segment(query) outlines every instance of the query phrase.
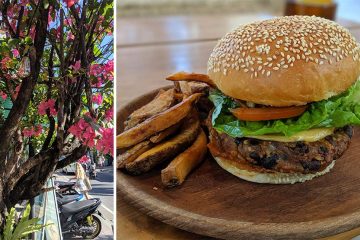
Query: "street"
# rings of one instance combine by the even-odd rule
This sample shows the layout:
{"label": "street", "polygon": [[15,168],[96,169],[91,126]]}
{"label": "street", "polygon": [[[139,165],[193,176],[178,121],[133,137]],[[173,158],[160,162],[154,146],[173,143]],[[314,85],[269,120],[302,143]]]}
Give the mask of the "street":
{"label": "street", "polygon": [[114,207],[114,184],[113,171],[113,167],[106,167],[102,169],[97,169],[97,177],[95,180],[91,180],[92,189],[90,192],[91,197],[96,198],[100,198],[102,202],[100,206],[99,210],[103,215],[106,220],[101,219],[102,221],[102,229],[101,233],[97,239],[113,239],[113,229]]}
{"label": "street", "polygon": [[[113,167],[97,168],[97,176],[95,180],[90,180],[92,186],[92,190],[89,193],[92,198],[100,198],[101,202],[102,202],[99,208],[99,210],[105,219],[100,219],[102,223],[102,229],[100,235],[96,239],[106,240],[110,240],[114,239],[113,235],[114,203],[114,188]],[[62,181],[67,181],[75,175],[73,174],[69,174],[67,175],[61,172],[56,172],[56,179]]]}

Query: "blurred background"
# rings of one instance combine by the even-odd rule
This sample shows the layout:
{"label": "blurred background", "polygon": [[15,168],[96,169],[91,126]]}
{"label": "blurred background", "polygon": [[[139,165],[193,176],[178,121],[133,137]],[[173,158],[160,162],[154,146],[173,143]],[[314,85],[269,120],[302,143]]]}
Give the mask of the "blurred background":
{"label": "blurred background", "polygon": [[[136,98],[155,89],[170,85],[164,78],[177,71],[185,71],[201,73],[206,73],[208,58],[217,41],[228,32],[240,25],[284,15],[318,15],[333,19],[350,31],[359,42],[360,38],[360,0],[211,0],[117,0],[117,25],[116,29],[117,59],[117,81],[116,88],[117,111],[124,107]],[[187,239],[191,240],[204,239],[210,239],[177,229],[149,217],[125,202],[122,198],[117,197],[117,235],[119,239],[140,239],[144,240],[161,239],[170,239],[174,240]],[[342,239],[348,239],[360,234],[360,229],[356,231]]]}
{"label": "blurred background", "polygon": [[[236,13],[238,14],[261,13],[275,15],[283,15],[286,5],[287,0],[195,0],[117,0],[118,2],[117,6],[120,8],[118,12],[121,16],[125,17],[148,16],[171,15],[211,14],[215,14]],[[298,2],[313,3],[322,3],[333,2],[337,3],[337,17],[346,17],[347,19],[360,21],[359,17],[360,9],[360,4],[358,0],[345,0],[329,1],[325,0],[321,1],[305,1],[307,0]]]}

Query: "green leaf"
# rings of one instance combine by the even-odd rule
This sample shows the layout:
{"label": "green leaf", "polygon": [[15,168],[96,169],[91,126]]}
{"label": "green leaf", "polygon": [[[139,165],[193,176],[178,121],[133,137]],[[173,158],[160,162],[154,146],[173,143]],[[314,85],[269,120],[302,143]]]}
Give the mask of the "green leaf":
{"label": "green leaf", "polygon": [[6,219],[6,222],[3,233],[3,239],[6,240],[10,240],[12,235],[14,223],[15,223],[15,208],[11,208],[9,214]]}
{"label": "green leaf", "polygon": [[230,113],[228,109],[236,107],[236,103],[231,98],[224,95],[219,91],[211,91],[209,98],[214,104],[215,108],[212,115],[212,123],[215,129],[221,132],[223,132],[233,137],[240,137],[269,134],[276,134],[290,136],[298,132],[313,128],[324,127],[343,127],[347,125],[360,125],[360,81],[358,81],[344,93],[326,100],[310,104],[308,110],[299,117],[279,120],[249,122],[251,121],[241,121],[236,118]]}
{"label": "green leaf", "polygon": [[20,220],[16,225],[14,229],[15,221],[15,208],[11,208],[9,214],[6,219],[6,222],[3,234],[0,239],[5,240],[18,240],[24,238],[25,238],[30,234],[39,231],[43,228],[52,224],[53,223],[44,224],[46,225],[39,224],[37,223],[41,220],[39,218],[35,218],[29,219],[31,208],[30,204],[28,204],[22,214],[22,218]]}

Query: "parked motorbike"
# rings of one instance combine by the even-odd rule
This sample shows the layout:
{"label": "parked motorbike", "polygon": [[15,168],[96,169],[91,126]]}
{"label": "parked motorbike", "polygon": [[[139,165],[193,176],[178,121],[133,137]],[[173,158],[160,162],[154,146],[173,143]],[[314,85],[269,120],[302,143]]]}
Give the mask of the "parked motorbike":
{"label": "parked motorbike", "polygon": [[68,234],[75,236],[79,236],[85,239],[93,239],[99,235],[101,231],[102,227],[99,217],[103,218],[101,213],[97,210],[101,203],[101,201],[98,197],[93,199],[72,202],[65,204],[59,205],[60,219],[62,230],[63,235]]}
{"label": "parked motorbike", "polygon": [[75,186],[76,182],[71,182],[59,181],[55,181],[55,185],[57,188],[57,192],[61,193],[63,195],[69,195],[78,194],[78,193],[75,188]]}
{"label": "parked motorbike", "polygon": [[84,195],[85,194],[80,193],[76,194],[64,195],[58,192],[56,192],[56,195],[58,206],[61,206],[72,202],[81,201],[86,199]]}

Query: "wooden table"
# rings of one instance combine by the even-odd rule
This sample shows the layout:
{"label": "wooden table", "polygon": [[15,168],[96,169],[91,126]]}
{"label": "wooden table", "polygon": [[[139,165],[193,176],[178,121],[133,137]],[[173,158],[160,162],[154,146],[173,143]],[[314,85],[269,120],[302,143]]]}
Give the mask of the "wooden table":
{"label": "wooden table", "polygon": [[[259,15],[222,15],[200,16],[183,16],[140,18],[119,18],[117,24],[117,110],[138,96],[159,87],[169,85],[164,79],[167,75],[180,70],[205,73],[208,57],[216,43],[217,39],[221,38],[224,34],[239,25],[248,23],[253,21],[266,19],[272,16],[261,14]],[[117,197],[117,239],[137,240],[168,239],[176,240],[185,239],[211,239],[174,228],[147,216]],[[360,42],[360,23],[341,19],[337,21],[349,29]],[[360,234],[360,228],[338,235],[334,239],[349,239]]]}

